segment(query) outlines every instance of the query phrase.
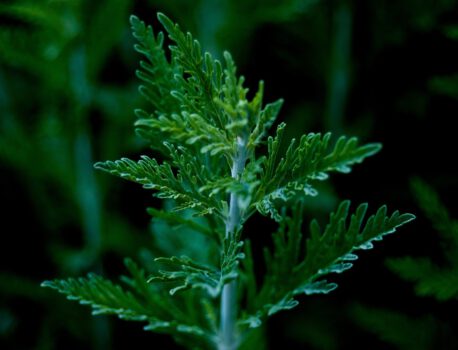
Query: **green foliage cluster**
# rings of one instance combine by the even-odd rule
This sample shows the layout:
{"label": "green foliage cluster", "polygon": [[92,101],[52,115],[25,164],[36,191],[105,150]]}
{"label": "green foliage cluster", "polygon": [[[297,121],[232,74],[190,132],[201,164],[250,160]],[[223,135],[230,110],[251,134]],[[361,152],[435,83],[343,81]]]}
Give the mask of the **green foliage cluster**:
{"label": "green foliage cluster", "polygon": [[419,178],[412,181],[412,188],[418,204],[427,218],[432,222],[434,227],[439,234],[443,249],[444,257],[443,263],[439,264],[435,262],[429,257],[413,258],[415,257],[390,258],[387,262],[388,267],[405,280],[414,282],[417,295],[422,296],[432,296],[441,301],[451,300],[458,296],[458,221],[452,218],[449,212],[440,199],[436,191]]}
{"label": "green foliage cluster", "polygon": [[[454,301],[458,295],[458,267],[457,263],[458,251],[458,222],[452,217],[434,189],[420,178],[414,178],[411,183],[412,191],[420,208],[433,225],[439,235],[443,253],[443,261],[439,263],[435,261],[430,257],[415,257],[409,256],[398,258],[389,258],[386,262],[388,267],[402,279],[414,283],[416,295],[423,297],[430,296],[441,302]],[[432,314],[413,317],[397,311],[365,307],[358,305],[351,310],[354,319],[361,327],[377,335],[383,340],[403,350],[442,348],[453,348],[457,343],[456,337],[452,336],[453,332],[441,319]]]}
{"label": "green foliage cluster", "polygon": [[[108,84],[100,79],[105,64],[120,39],[123,29],[123,19],[129,14],[129,0],[103,1],[94,6],[92,21],[86,22],[85,15],[87,4],[83,1],[35,1],[19,0],[0,4],[0,16],[9,20],[0,24],[0,82],[2,119],[0,125],[0,160],[19,173],[39,213],[39,219],[50,235],[59,236],[66,226],[82,226],[84,247],[76,249],[69,247],[58,237],[50,253],[59,270],[70,272],[79,272],[97,264],[100,254],[107,250],[123,250],[115,239],[124,235],[129,224],[112,212],[100,211],[101,202],[109,194],[110,180],[96,181],[90,164],[95,157],[96,149],[102,149],[107,153],[117,154],[121,149],[132,148],[128,141],[114,144],[111,138],[126,127],[124,116],[133,107],[132,91],[127,85],[120,88],[113,84]],[[95,137],[92,126],[94,113],[103,115],[110,127],[106,128]],[[107,27],[112,28],[102,37],[96,35]],[[105,231],[111,231],[112,235],[104,235]]]}
{"label": "green foliage cluster", "polygon": [[[367,204],[361,204],[354,213],[350,214],[350,201],[343,201],[336,212],[331,214],[329,223],[323,231],[315,220],[310,223],[310,237],[306,240],[304,249],[301,248],[302,239],[301,226],[302,211],[300,206],[295,211],[293,216],[285,218],[280,225],[279,231],[273,235],[274,245],[274,252],[265,251],[265,263],[268,269],[258,295],[253,291],[248,291],[253,297],[253,308],[257,317],[273,314],[283,309],[290,309],[299,303],[292,298],[297,295],[326,294],[337,288],[337,284],[327,282],[323,277],[333,273],[341,273],[351,268],[358,257],[354,252],[360,249],[365,250],[373,248],[373,241],[380,241],[384,235],[394,232],[397,227],[412,219],[410,214],[400,215],[397,211],[387,217],[387,207],[381,207],[376,214],[366,219]],[[251,275],[245,279],[249,280],[255,280],[255,276]]]}
{"label": "green foliage cluster", "polygon": [[[366,219],[367,204],[362,204],[350,212],[350,201],[342,202],[323,230],[315,220],[310,225],[310,235],[306,240],[302,238],[303,203],[306,196],[317,196],[316,183],[327,179],[329,174],[335,172],[348,173],[353,165],[376,153],[380,148],[379,144],[359,145],[357,139],[341,137],[333,141],[330,134],[308,134],[282,148],[283,122],[277,126],[275,136],[267,136],[275,123],[283,100],[263,104],[263,82],[251,100],[229,52],[224,53],[224,62],[214,59],[210,53],[202,51],[199,42],[164,15],[157,16],[172,43],[168,52],[164,47],[165,36],[160,32],[156,34],[135,16],[131,17],[132,32],[139,43],[134,48],[143,56],[137,76],[143,81],[139,91],[150,103],[148,108],[137,110],[136,131],[162,159],[143,156],[137,161],[126,159],[96,163],[96,168],[140,184],[158,197],[172,203],[173,211],[148,210],[156,219],[190,232],[187,241],[202,235],[206,237],[202,250],[211,250],[210,258],[203,261],[186,256],[171,256],[155,258],[160,268],[149,276],[129,259],[125,262],[131,276],[123,278],[124,287],[92,274],[85,278],[47,281],[43,285],[57,290],[72,299],[91,306],[94,314],[114,314],[123,319],[146,322],[145,330],[171,334],[179,342],[192,349],[234,349],[243,345],[255,328],[260,327],[267,317],[297,305],[296,296],[328,293],[336,288],[336,284],[323,279],[327,275],[348,270],[357,258],[355,250],[372,248],[374,243],[414,218],[412,214],[388,213],[385,205]],[[273,236],[273,249],[265,249],[265,275],[258,278],[250,242],[245,239],[243,229],[245,222],[257,212],[263,215],[269,215],[278,222],[279,229]],[[261,151],[266,142],[267,148],[265,156]]]}
{"label": "green foliage cluster", "polygon": [[[112,142],[131,123],[126,117],[136,103],[136,86],[107,80],[104,72],[115,52],[121,65],[126,64],[121,45],[132,0],[74,1],[16,0],[0,2],[0,144],[1,190],[5,205],[2,210],[7,223],[4,232],[15,232],[14,238],[4,245],[7,252],[2,254],[0,277],[0,347],[50,349],[61,341],[58,335],[65,334],[73,343],[85,339],[85,345],[100,349],[109,343],[109,328],[105,319],[91,320],[86,313],[71,309],[64,301],[58,302],[38,286],[46,270],[61,275],[83,274],[90,270],[100,270],[102,261],[107,254],[122,256],[135,254],[139,248],[148,244],[147,236],[138,232],[125,217],[118,215],[117,208],[101,210],[102,204],[113,191],[113,180],[109,177],[96,179],[91,163],[99,151],[108,156],[139,147],[129,137],[119,142]],[[30,305],[39,310],[47,310],[38,313],[29,329],[22,326]],[[94,122],[99,116],[105,127],[99,131],[94,128]],[[29,259],[35,261],[33,269],[21,269]],[[27,220],[16,220],[21,213],[26,213]],[[11,253],[21,249],[21,254]]]}
{"label": "green foliage cluster", "polygon": [[376,335],[385,343],[392,344],[396,349],[405,350],[426,350],[436,348],[441,348],[435,339],[440,332],[441,328],[437,321],[432,315],[418,316],[410,316],[394,310],[367,307],[357,304],[352,307],[351,312],[354,321],[363,329],[367,330]]}

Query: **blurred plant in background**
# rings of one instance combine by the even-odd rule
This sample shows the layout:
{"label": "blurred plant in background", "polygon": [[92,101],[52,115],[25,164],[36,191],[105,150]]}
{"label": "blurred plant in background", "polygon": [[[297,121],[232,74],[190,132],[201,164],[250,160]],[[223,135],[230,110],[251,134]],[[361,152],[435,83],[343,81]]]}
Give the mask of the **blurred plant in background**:
{"label": "blurred plant in background", "polygon": [[[133,234],[134,228],[114,211],[100,211],[100,206],[112,190],[110,182],[96,179],[91,164],[98,152],[116,154],[119,149],[135,149],[134,143],[113,142],[131,122],[129,116],[135,90],[122,80],[123,73],[114,75],[103,70],[114,56],[124,60],[121,44],[125,29],[125,19],[130,12],[131,5],[128,0],[92,2],[78,1],[44,1],[18,1],[0,4],[1,31],[0,36],[0,101],[2,116],[0,127],[0,157],[10,177],[18,177],[25,193],[19,201],[30,201],[30,210],[37,213],[35,226],[24,224],[21,231],[15,230],[17,241],[29,242],[29,235],[44,233],[42,239],[46,241],[45,251],[37,251],[38,246],[24,248],[28,259],[41,260],[37,265],[63,273],[80,273],[89,269],[102,269],[101,258],[109,252],[133,254],[142,240]],[[10,306],[4,309],[17,327],[5,330],[3,336],[10,337],[21,334],[21,321],[25,316],[26,308],[14,304],[23,298],[36,305],[42,303],[48,312],[44,319],[32,324],[43,329],[38,340],[27,339],[29,346],[48,348],[54,345],[47,327],[70,330],[78,338],[87,331],[81,316],[75,320],[66,313],[52,313],[62,308],[52,306],[53,300],[46,298],[37,286],[37,273],[44,274],[37,269],[25,272],[16,270],[25,264],[24,255],[7,254],[11,269],[0,275],[0,293]],[[109,342],[106,321],[100,319],[92,323],[94,348],[107,348]],[[16,192],[10,192],[9,196],[16,196]]]}
{"label": "blurred plant in background", "polygon": [[[128,109],[133,102],[132,88],[118,81],[108,81],[104,68],[123,34],[125,16],[130,12],[127,0],[103,2],[91,9],[81,1],[62,1],[18,2],[0,7],[1,14],[9,19],[1,33],[2,85],[3,92],[0,155],[4,161],[19,172],[39,210],[42,223],[50,232],[61,232],[66,226],[81,225],[84,232],[84,250],[80,247],[72,252],[63,246],[57,246],[51,249],[59,266],[67,271],[80,271],[94,265],[102,249],[102,239],[114,239],[113,233],[102,238],[104,231],[112,231],[128,223],[113,223],[117,216],[104,218],[99,208],[109,189],[109,183],[99,184],[88,161],[94,159],[100,150],[113,154],[121,147],[133,148],[134,144],[128,145],[111,141],[124,130],[124,126],[129,124]],[[93,11],[94,15],[88,23],[84,17],[87,11]],[[102,37],[96,34],[110,27]]]}
{"label": "blurred plant in background", "polygon": [[[443,254],[436,263],[432,257],[413,257],[391,258],[387,260],[387,266],[401,278],[415,284],[415,294],[421,297],[432,297],[441,302],[447,302],[449,306],[458,296],[458,221],[452,218],[434,190],[422,180],[417,178],[412,181],[412,191],[418,204],[425,216],[429,219],[439,235]],[[424,310],[417,310],[415,317],[406,315],[401,312],[387,309],[367,308],[357,304],[351,312],[355,321],[363,328],[375,334],[383,340],[401,350],[436,349],[456,348],[458,344],[458,339],[452,327],[435,315],[433,309],[428,314],[419,316],[418,312]]]}

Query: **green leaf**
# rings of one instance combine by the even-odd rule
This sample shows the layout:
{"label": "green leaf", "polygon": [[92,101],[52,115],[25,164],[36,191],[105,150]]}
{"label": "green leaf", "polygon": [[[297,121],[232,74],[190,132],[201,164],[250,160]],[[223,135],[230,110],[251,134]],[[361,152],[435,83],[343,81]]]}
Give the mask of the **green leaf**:
{"label": "green leaf", "polygon": [[337,284],[333,283],[329,283],[325,280],[319,280],[319,281],[308,283],[298,288],[294,291],[294,294],[302,294],[302,293],[306,295],[321,294],[327,294],[336,289],[337,288]]}
{"label": "green leaf", "polygon": [[155,261],[164,265],[170,268],[170,270],[159,270],[159,273],[150,277],[148,281],[151,282],[172,282],[177,285],[169,291],[172,296],[179,291],[195,288],[203,289],[212,297],[217,297],[221,292],[224,282],[221,278],[221,273],[217,270],[199,263],[185,256],[180,257],[160,258],[156,258]]}
{"label": "green leaf", "polygon": [[95,168],[134,182],[142,184],[145,189],[151,189],[156,191],[155,195],[159,198],[168,198],[176,200],[180,205],[174,210],[183,210],[189,208],[197,210],[202,215],[221,210],[219,201],[202,195],[199,190],[199,184],[204,182],[200,168],[196,169],[198,165],[194,162],[190,163],[185,166],[181,163],[186,159],[179,156],[178,151],[171,147],[171,153],[174,159],[173,160],[179,169],[176,176],[171,165],[166,162],[160,164],[154,159],[144,156],[137,163],[127,158],[120,159],[122,160],[101,162],[95,164]]}
{"label": "green leaf", "polygon": [[222,280],[227,283],[238,277],[238,266],[241,260],[245,259],[245,254],[241,252],[244,244],[244,242],[240,240],[240,232],[235,232],[235,233],[224,239],[222,248],[221,261],[221,268]]}
{"label": "green leaf", "polygon": [[458,246],[458,226],[454,220],[452,219],[448,210],[442,202],[437,192],[432,187],[422,180],[418,178],[414,178],[411,182],[411,187],[417,203],[430,221],[433,223],[435,229],[439,231],[443,238],[452,241],[454,246]]}
{"label": "green leaf", "polygon": [[387,343],[392,344],[398,349],[403,350],[426,350],[435,348],[435,344],[434,340],[440,330],[438,323],[431,315],[420,317],[417,316],[413,317],[408,316],[395,311],[364,307],[361,305],[356,305],[351,308],[350,313],[354,322],[364,329],[376,335],[382,340]]}
{"label": "green leaf", "polygon": [[189,228],[204,235],[213,239],[219,239],[218,232],[212,230],[208,227],[200,224],[194,220],[188,219],[176,213],[168,211],[155,209],[156,208],[147,208],[147,212],[155,219],[160,219],[174,226],[180,227],[181,226]]}
{"label": "green leaf", "polygon": [[385,235],[394,233],[397,228],[411,221],[416,217],[411,214],[400,214],[397,210],[388,217],[386,205],[379,208],[375,215],[370,216],[367,220],[364,221],[367,209],[367,204],[362,204],[356,209],[355,213],[350,216],[349,212],[350,202],[345,200],[339,206],[336,212],[331,214],[329,224],[322,231],[316,221],[312,221],[310,228],[311,235],[306,244],[305,259],[298,267],[299,273],[302,277],[315,279],[317,277],[333,272],[341,272],[350,267],[355,258],[354,251],[358,249],[370,249],[373,247],[372,243],[376,241],[380,241]]}
{"label": "green leaf", "polygon": [[48,287],[56,290],[61,293],[66,294],[68,299],[78,301],[82,304],[90,305],[93,309],[93,315],[106,314],[114,314],[122,319],[138,321],[148,321],[148,318],[152,316],[146,308],[129,292],[124,291],[121,287],[95,274],[90,274],[85,278],[70,278],[66,280],[62,280],[46,281],[42,283],[42,287]]}
{"label": "green leaf", "polygon": [[219,269],[197,262],[186,256],[177,257],[175,256],[167,258],[165,257],[156,258],[155,261],[167,267],[167,270],[160,270],[149,278],[148,282],[169,282],[174,284],[170,291],[171,296],[178,292],[190,289],[203,289],[213,298],[220,296],[224,285],[238,277],[237,267],[240,260],[244,258],[244,254],[240,252],[243,245],[238,236],[232,236],[223,240],[222,252]]}
{"label": "green leaf", "polygon": [[248,147],[255,147],[261,144],[262,140],[265,136],[268,131],[275,121],[277,117],[284,102],[283,98],[273,103],[267,104],[263,110],[259,113],[257,118],[255,127],[250,135],[249,140]]}
{"label": "green leaf", "polygon": [[392,258],[387,260],[387,266],[396,273],[403,279],[415,283],[415,291],[418,296],[432,296],[441,301],[450,300],[458,297],[458,275],[456,267],[441,267],[435,264],[428,258],[422,258],[405,257],[401,258]]}
{"label": "green leaf", "polygon": [[382,206],[376,213],[365,220],[367,204],[361,204],[352,215],[349,211],[350,201],[344,201],[330,217],[330,221],[323,231],[317,221],[313,220],[310,225],[310,236],[305,242],[305,248],[301,250],[302,235],[301,231],[302,221],[302,206],[297,206],[293,212],[293,216],[281,221],[279,229],[274,236],[274,248],[272,252],[265,250],[265,258],[267,271],[261,288],[254,300],[254,304],[248,306],[245,318],[256,317],[261,319],[276,312],[289,309],[298,304],[293,297],[300,294],[327,294],[338,286],[334,283],[329,283],[322,277],[331,273],[340,273],[349,269],[357,258],[354,252],[359,249],[369,249],[373,247],[373,242],[381,240],[385,235],[393,233],[399,227],[414,219],[413,214],[400,214],[397,210],[388,217],[386,207]]}
{"label": "green leaf", "polygon": [[189,32],[185,34],[182,32],[178,24],[174,24],[168,17],[161,13],[158,13],[158,19],[164,27],[170,38],[176,45],[170,47],[172,55],[172,60],[181,66],[183,71],[189,75],[187,78],[175,75],[178,84],[183,87],[183,94],[176,94],[175,96],[181,104],[184,110],[201,115],[204,119],[212,125],[221,127],[227,123],[227,119],[221,111],[214,101],[221,92],[222,78],[222,70],[220,62],[212,58],[210,52],[203,55],[199,42],[193,38]]}
{"label": "green leaf", "polygon": [[[179,114],[175,113],[168,115],[162,115],[157,118],[153,115],[147,115],[143,110],[136,110],[138,120],[135,125],[142,136],[148,140],[155,140],[167,138],[169,141],[182,146],[194,146],[202,153],[210,153],[212,156],[222,154],[230,159],[232,147],[225,132],[210,124],[200,115],[196,113],[190,114],[184,111]],[[154,147],[160,149],[162,145]]]}
{"label": "green leaf", "polygon": [[317,195],[316,191],[310,183],[314,181],[327,179],[330,172],[338,172],[347,173],[351,171],[351,166],[361,162],[366,158],[378,152],[381,148],[381,144],[370,144],[359,146],[356,138],[348,138],[342,135],[331,148],[331,136],[330,132],[324,135],[312,133],[302,136],[297,146],[295,138],[291,141],[284,155],[280,155],[280,146],[285,126],[283,122],[278,126],[276,137],[268,137],[268,154],[261,177],[259,186],[253,204],[261,214],[265,215],[269,214],[278,221],[280,217],[277,210],[278,200],[285,201],[293,198],[297,195],[300,197],[306,195]]}
{"label": "green leaf", "polygon": [[158,114],[167,113],[180,112],[175,98],[172,96],[171,91],[180,90],[179,86],[174,79],[175,74],[180,74],[180,69],[174,61],[170,62],[168,60],[163,45],[164,37],[162,32],[159,32],[156,37],[151,26],[146,26],[144,22],[140,20],[135,16],[130,16],[130,22],[133,36],[138,42],[134,47],[136,51],[142,55],[145,59],[140,62],[141,69],[136,72],[137,75],[143,83],[139,88],[140,93],[151,103],[154,108],[154,112]]}
{"label": "green leaf", "polygon": [[44,281],[41,286],[54,289],[61,293],[66,295],[68,299],[77,301],[81,304],[91,306],[93,315],[114,315],[124,320],[146,322],[145,330],[167,333],[179,338],[185,336],[194,338],[194,342],[208,342],[213,336],[207,331],[195,324],[190,323],[176,305],[176,301],[167,300],[164,294],[152,291],[146,281],[144,272],[132,261],[127,258],[126,265],[133,277],[124,279],[132,288],[134,292],[127,291],[119,285],[94,274],[90,274],[85,278],[71,278],[63,280]]}
{"label": "green leaf", "polygon": [[387,266],[403,279],[414,283],[416,294],[422,296],[432,296],[441,301],[449,300],[458,297],[458,260],[457,256],[458,248],[458,223],[450,217],[448,210],[441,201],[436,191],[420,179],[416,178],[411,181],[411,186],[419,206],[432,223],[434,227],[439,233],[442,240],[442,244],[445,257],[444,262],[440,265],[434,263],[431,259],[426,257],[422,258],[406,257],[400,258],[392,258],[387,260]]}

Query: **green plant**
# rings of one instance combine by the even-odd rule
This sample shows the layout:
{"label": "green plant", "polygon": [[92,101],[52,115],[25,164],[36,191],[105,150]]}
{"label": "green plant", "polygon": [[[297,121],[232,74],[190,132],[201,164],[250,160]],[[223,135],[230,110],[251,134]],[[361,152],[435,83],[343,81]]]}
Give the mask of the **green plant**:
{"label": "green plant", "polygon": [[[0,142],[1,192],[6,202],[16,199],[29,214],[29,220],[21,222],[34,228],[28,246],[23,248],[23,255],[40,262],[27,272],[21,269],[21,257],[2,254],[0,277],[0,325],[5,312],[10,315],[10,327],[0,327],[0,348],[23,348],[46,349],[65,347],[61,340],[62,334],[69,343],[83,342],[84,346],[100,350],[105,349],[110,339],[110,320],[103,318],[92,319],[84,310],[78,311],[63,300],[57,303],[51,295],[39,287],[42,266],[60,276],[85,274],[89,271],[100,270],[106,257],[131,255],[147,244],[147,236],[138,232],[125,217],[118,214],[118,208],[101,210],[102,204],[119,183],[115,178],[105,177],[97,179],[91,163],[98,151],[109,157],[137,148],[131,137],[117,143],[112,140],[131,122],[124,117],[137,103],[136,82],[131,79],[120,84],[108,78],[104,72],[109,66],[120,71],[129,63],[122,57],[123,35],[128,28],[125,18],[130,14],[131,0],[73,1],[16,0],[0,2]],[[31,307],[42,310],[26,328],[35,330],[26,337],[22,335],[23,327],[15,327]],[[105,126],[100,132],[93,126],[99,117]],[[12,187],[10,177],[18,180],[15,193],[8,191]],[[9,242],[10,249],[22,240],[17,236]],[[108,26],[111,30],[101,37],[96,34]],[[114,53],[120,58],[116,64],[111,63]],[[18,225],[17,230],[23,232],[29,230]],[[10,204],[10,213],[16,212]],[[4,211],[6,217],[12,215]]]}
{"label": "green plant", "polygon": [[[436,191],[429,185],[418,177],[411,180],[411,189],[418,205],[439,234],[440,241],[444,257],[440,263],[429,257],[417,257],[409,256],[386,259],[387,266],[402,279],[415,284],[415,295],[423,297],[432,297],[441,302],[453,301],[458,295],[458,267],[457,263],[458,251],[458,222],[452,218],[447,208],[441,201]],[[356,304],[350,311],[353,319],[360,327],[376,335],[383,340],[401,350],[449,348],[456,348],[457,342],[454,331],[443,321],[441,316],[431,313],[413,317],[399,311],[371,308]]]}
{"label": "green plant", "polygon": [[443,262],[438,264],[429,257],[411,257],[391,258],[386,261],[389,268],[403,279],[415,283],[415,291],[418,296],[432,296],[441,301],[445,301],[455,299],[458,295],[458,221],[452,218],[449,212],[445,206],[441,201],[436,191],[421,179],[416,178],[412,180],[412,190],[416,198],[417,203],[422,210],[424,214],[431,222],[439,234],[444,257]]}
{"label": "green plant", "polygon": [[[373,243],[414,218],[412,214],[401,214],[397,211],[388,216],[385,205],[366,220],[367,204],[361,204],[350,214],[350,201],[342,202],[323,230],[315,220],[310,223],[310,237],[303,241],[302,232],[303,201],[308,196],[316,196],[315,182],[326,180],[331,172],[349,173],[352,166],[379,151],[380,144],[358,145],[357,139],[342,136],[333,142],[330,134],[308,134],[290,142],[284,151],[282,144],[285,122],[278,125],[274,136],[266,136],[281,108],[282,100],[263,105],[263,82],[252,100],[248,99],[243,77],[237,78],[235,65],[230,54],[224,53],[224,65],[207,53],[202,53],[199,42],[160,13],[158,17],[173,43],[168,54],[163,48],[164,36],[161,32],[154,36],[153,29],[132,15],[131,21],[134,37],[139,41],[135,48],[144,58],[137,76],[144,82],[139,91],[151,104],[151,111],[137,110],[137,131],[164,160],[160,161],[144,155],[138,162],[126,159],[96,163],[96,168],[141,184],[175,210],[148,209],[150,213],[168,229],[179,228],[170,236],[177,238],[189,245],[192,256],[176,256],[155,258],[159,268],[150,275],[129,259],[125,261],[131,277],[124,277],[124,288],[92,273],[87,278],[47,281],[42,284],[65,294],[69,298],[91,306],[94,314],[113,314],[123,319],[146,322],[145,330],[172,334],[178,342],[194,349],[234,349],[245,346],[267,318],[282,310],[289,310],[297,305],[296,296],[330,292],[338,286],[324,279],[326,275],[346,271],[358,257],[353,253],[359,249],[371,249]],[[244,223],[257,212],[269,216],[278,223],[278,229],[273,235],[273,249],[264,249],[266,271],[261,280],[256,276],[252,249],[243,232]],[[259,150],[267,142],[267,155],[261,155]],[[201,244],[198,250],[194,244],[197,239]]]}

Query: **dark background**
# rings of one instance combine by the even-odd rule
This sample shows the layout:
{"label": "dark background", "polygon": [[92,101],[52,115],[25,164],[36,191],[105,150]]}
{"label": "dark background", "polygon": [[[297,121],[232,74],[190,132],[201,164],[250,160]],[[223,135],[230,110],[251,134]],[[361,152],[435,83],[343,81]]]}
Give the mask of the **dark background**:
{"label": "dark background", "polygon": [[[373,251],[363,252],[352,270],[334,278],[340,285],[331,295],[303,297],[299,308],[273,316],[266,331],[271,349],[348,349],[354,347],[370,349],[399,349],[360,326],[354,311],[357,306],[393,310],[413,318],[432,317],[438,330],[432,349],[458,349],[453,335],[457,309],[456,301],[438,302],[432,298],[415,296],[412,284],[403,281],[385,267],[385,258],[401,256],[428,256],[441,261],[441,247],[438,235],[415,202],[408,183],[417,175],[436,189],[452,215],[457,211],[458,180],[456,168],[456,119],[458,111],[458,5],[453,1],[440,0],[372,1],[272,1],[239,0],[159,1],[110,0],[100,1],[17,1],[1,1],[0,5],[0,192],[2,200],[0,258],[0,349],[123,349],[145,346],[160,349],[179,348],[167,337],[141,331],[141,325],[103,317],[91,318],[89,310],[38,286],[46,278],[84,275],[93,270],[113,279],[125,272],[121,260],[126,256],[142,259],[153,246],[146,207],[161,204],[137,186],[92,170],[93,161],[137,156],[149,151],[133,134],[133,109],[142,106],[134,73],[140,57],[133,51],[128,21],[131,12],[159,29],[155,14],[161,10],[200,39],[202,47],[219,57],[224,49],[231,51],[252,92],[261,78],[266,83],[266,102],[283,97],[286,101],[279,120],[288,122],[288,137],[317,130],[358,136],[361,140],[383,142],[383,152],[356,167],[350,175],[335,175],[322,200],[310,204],[310,214],[323,220],[340,199],[349,198],[355,203],[369,202],[372,209],[386,203],[389,208],[415,213],[418,219],[377,245]],[[247,234],[260,243],[269,243],[265,232],[274,227],[268,219],[256,217],[247,224]]]}

